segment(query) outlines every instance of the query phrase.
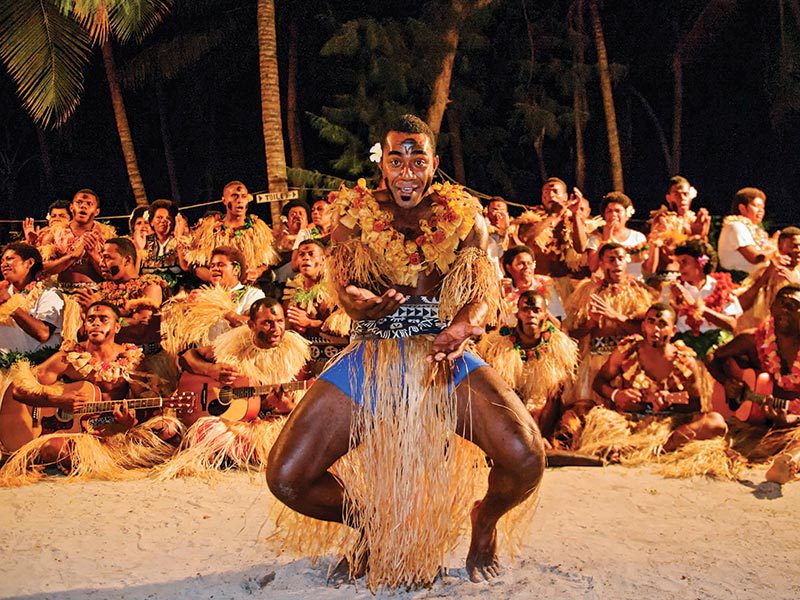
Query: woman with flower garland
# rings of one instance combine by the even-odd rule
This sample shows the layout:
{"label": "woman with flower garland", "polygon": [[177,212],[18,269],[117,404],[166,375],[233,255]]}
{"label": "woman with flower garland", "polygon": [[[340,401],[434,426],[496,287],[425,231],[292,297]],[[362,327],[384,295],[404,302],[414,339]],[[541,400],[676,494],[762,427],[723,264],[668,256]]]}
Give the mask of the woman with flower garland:
{"label": "woman with flower garland", "polygon": [[[751,368],[770,375],[774,388],[771,396],[788,400],[788,405],[781,409],[765,404],[760,406],[766,419],[766,426],[742,424],[734,438],[734,447],[741,450],[751,461],[760,462],[774,458],[766,479],[780,483],[785,483],[796,477],[800,469],[800,285],[789,284],[778,291],[772,304],[769,317],[755,329],[738,334],[732,341],[718,349],[709,365],[709,370],[715,379],[724,386],[728,402],[734,409],[741,398],[745,384],[736,377],[742,368]],[[740,368],[732,369],[731,361],[735,361]]]}
{"label": "woman with flower garland", "polygon": [[626,248],[631,259],[631,263],[628,268],[627,272],[638,279],[642,278],[642,263],[647,257],[647,237],[640,232],[627,227],[628,222],[635,212],[631,199],[622,192],[611,192],[602,198],[601,213],[605,222],[602,230],[593,232],[589,237],[587,243],[587,259],[589,268],[592,273],[600,268],[599,247],[608,242],[617,243]]}
{"label": "woman with flower garland", "polygon": [[730,274],[723,272],[716,272],[717,256],[710,244],[700,239],[693,239],[675,248],[675,254],[680,270],[680,280],[666,287],[662,293],[662,300],[671,303],[678,313],[677,330],[677,337],[695,351],[701,362],[708,353],[733,338],[737,318],[743,313],[735,292],[737,286],[732,282]]}
{"label": "woman with flower garland", "polygon": [[186,250],[184,237],[188,232],[188,225],[186,219],[179,213],[178,208],[171,200],[160,199],[153,202],[148,209],[147,216],[153,233],[146,238],[142,254],[141,271],[143,275],[149,274],[159,276],[166,282],[170,295],[176,293],[183,279],[184,274],[189,268],[184,256]]}
{"label": "woman with flower garland", "polygon": [[41,255],[35,247],[22,243],[11,243],[4,248],[0,262],[3,279],[0,283],[0,369],[23,357],[38,363],[57,351],[62,339],[63,316],[65,304],[63,296],[57,289],[37,280],[43,266]]}
{"label": "woman with flower garland", "polygon": [[501,310],[505,313],[505,321],[507,325],[513,326],[515,322],[514,316],[517,310],[517,300],[523,292],[533,289],[547,298],[548,314],[552,323],[560,328],[560,323],[566,316],[562,303],[552,279],[545,275],[539,275],[535,274],[536,264],[533,251],[525,245],[511,248],[503,254],[502,261],[503,269],[511,280],[511,286],[504,286],[502,299],[504,304]]}
{"label": "woman with flower garland", "polygon": [[[445,555],[454,544],[466,518],[472,521],[472,538],[466,561],[468,575],[474,581],[498,575],[497,526],[499,518],[536,492],[545,466],[540,432],[522,402],[492,368],[465,349],[472,338],[483,333],[485,321],[497,314],[499,299],[497,278],[485,251],[488,235],[479,202],[458,186],[432,183],[438,164],[433,131],[419,117],[404,115],[384,134],[379,167],[385,186],[371,192],[363,179],[351,190],[341,187],[334,207],[335,221],[329,267],[342,305],[354,321],[351,346],[318,379],[289,418],[270,454],[266,478],[273,493],[295,511],[322,521],[347,524],[355,530],[356,543],[347,554],[347,570],[352,578],[366,574],[369,588],[429,585],[438,577]],[[493,463],[485,497],[468,509],[475,479],[487,454]],[[459,440],[457,434],[473,441],[481,450]]]}
{"label": "woman with flower garland", "polygon": [[731,214],[724,219],[718,242],[720,267],[731,272],[735,281],[739,282],[762,266],[775,252],[775,245],[762,226],[765,210],[766,194],[757,188],[748,187],[737,190],[732,205]]}

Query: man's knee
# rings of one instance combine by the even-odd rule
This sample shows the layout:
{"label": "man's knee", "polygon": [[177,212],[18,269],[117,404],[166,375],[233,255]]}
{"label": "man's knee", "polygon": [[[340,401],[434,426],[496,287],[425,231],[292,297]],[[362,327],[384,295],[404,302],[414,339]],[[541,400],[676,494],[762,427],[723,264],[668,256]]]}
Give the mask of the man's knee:
{"label": "man's knee", "polygon": [[704,415],[703,420],[703,426],[710,437],[722,437],[726,435],[728,431],[728,427],[723,416],[717,412],[709,412]]}
{"label": "man's knee", "polygon": [[541,478],[545,468],[545,452],[541,436],[536,432],[532,435],[520,435],[507,443],[505,450],[502,464],[506,469],[510,469],[516,473],[518,478],[534,486]]}
{"label": "man's knee", "polygon": [[294,505],[297,501],[303,495],[305,486],[303,479],[298,470],[292,467],[290,463],[282,459],[279,453],[273,448],[268,460],[266,471],[266,478],[269,489],[277,499],[290,506]]}

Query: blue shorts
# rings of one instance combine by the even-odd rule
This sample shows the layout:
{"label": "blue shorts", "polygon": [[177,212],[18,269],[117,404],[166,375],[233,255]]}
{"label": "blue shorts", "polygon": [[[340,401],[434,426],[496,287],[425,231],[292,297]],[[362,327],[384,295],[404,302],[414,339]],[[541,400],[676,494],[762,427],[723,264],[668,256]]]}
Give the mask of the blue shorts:
{"label": "blue shorts", "polygon": [[[319,376],[319,379],[326,381],[334,385],[353,400],[359,406],[363,406],[364,370],[364,352],[365,346],[363,343],[347,353],[341,356]],[[472,353],[465,351],[462,356],[452,362],[453,381],[449,384],[451,392],[460,384],[469,373],[488,364]],[[401,338],[400,343],[401,353],[403,349],[403,341]]]}

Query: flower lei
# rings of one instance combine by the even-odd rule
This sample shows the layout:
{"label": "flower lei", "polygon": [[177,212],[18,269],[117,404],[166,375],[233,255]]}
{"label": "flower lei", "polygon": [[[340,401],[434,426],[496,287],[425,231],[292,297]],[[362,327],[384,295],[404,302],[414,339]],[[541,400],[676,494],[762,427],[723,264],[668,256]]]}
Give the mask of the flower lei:
{"label": "flower lei", "polygon": [[28,312],[34,305],[46,287],[45,282],[40,280],[34,280],[22,289],[17,291],[5,302],[0,305],[0,325],[9,325],[13,323],[11,316],[16,310],[21,308]]}
{"label": "flower lei", "polygon": [[113,281],[105,281],[98,285],[98,290],[104,300],[112,304],[117,307],[123,317],[130,317],[134,308],[134,301],[139,299],[144,298],[144,290],[151,285],[156,284],[163,288],[162,289],[166,288],[166,282],[162,278],[155,275],[144,275],[123,283],[117,283]]}
{"label": "flower lei", "polygon": [[110,383],[117,382],[121,380],[130,381],[134,370],[138,367],[143,357],[143,350],[134,344],[122,344],[123,350],[116,358],[111,361],[101,359],[89,353],[82,344],[78,344],[73,351],[67,352],[66,357],[67,362],[85,379],[96,382],[100,381]]}
{"label": "flower lei", "polygon": [[499,330],[500,336],[509,336],[515,350],[520,356],[523,362],[526,363],[531,360],[539,360],[541,355],[540,353],[549,343],[552,336],[555,331],[555,326],[549,321],[547,321],[545,328],[542,332],[538,342],[533,347],[527,348],[523,348],[517,335],[511,328],[504,326]]}
{"label": "flower lei", "polygon": [[761,367],[771,375],[778,387],[789,392],[800,392],[800,352],[795,358],[789,374],[783,375],[781,361],[778,351],[776,334],[774,328],[774,319],[771,315],[755,332],[756,347]]}
{"label": "flower lei", "polygon": [[254,216],[248,213],[243,226],[233,229],[229,228],[221,219],[218,225],[218,232],[227,232],[227,236],[242,237],[246,231],[253,228],[255,221]]}
{"label": "flower lei", "polygon": [[742,215],[728,215],[723,220],[723,227],[732,223],[739,223],[743,224],[751,235],[756,245],[760,249],[765,250],[769,248],[770,244],[769,234],[765,231],[761,225],[756,225],[748,218]]}
{"label": "flower lei", "polygon": [[415,284],[420,272],[431,272],[434,268],[445,274],[456,258],[456,251],[461,241],[465,239],[474,226],[476,216],[481,210],[480,204],[460,186],[447,183],[432,185],[430,189],[432,208],[430,219],[421,219],[419,225],[422,233],[413,240],[409,240],[392,226],[393,216],[391,212],[384,210],[367,188],[364,180],[360,179],[352,191],[343,186],[337,195],[334,207],[334,216],[342,225],[351,229],[361,227],[361,239],[377,256],[381,256],[387,267],[387,276],[394,284],[410,286]]}
{"label": "flower lei", "polygon": [[[710,295],[701,301],[707,308],[720,313],[730,301],[734,291],[738,286],[733,282],[729,273],[725,272],[716,272],[706,276],[715,280],[716,282],[714,289]],[[700,329],[705,320],[702,316],[702,311],[694,305],[687,305],[685,304],[678,307],[678,312],[679,316],[685,316],[687,324],[695,335],[700,334]]]}

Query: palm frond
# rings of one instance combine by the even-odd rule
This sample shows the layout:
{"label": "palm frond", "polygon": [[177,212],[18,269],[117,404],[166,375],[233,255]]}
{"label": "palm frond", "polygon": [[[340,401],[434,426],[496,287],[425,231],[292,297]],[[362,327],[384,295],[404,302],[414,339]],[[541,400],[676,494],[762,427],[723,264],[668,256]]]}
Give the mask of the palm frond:
{"label": "palm frond", "polygon": [[88,62],[91,50],[90,37],[77,21],[62,11],[58,3],[45,0],[17,0],[0,3],[0,60],[4,63],[16,85],[18,94],[25,108],[35,121],[44,127],[63,124],[73,113],[79,103],[84,84],[83,68]]}
{"label": "palm frond", "polygon": [[117,39],[122,42],[134,41],[141,42],[163,19],[169,12],[174,0],[107,0],[108,6],[108,17],[111,30]]}

